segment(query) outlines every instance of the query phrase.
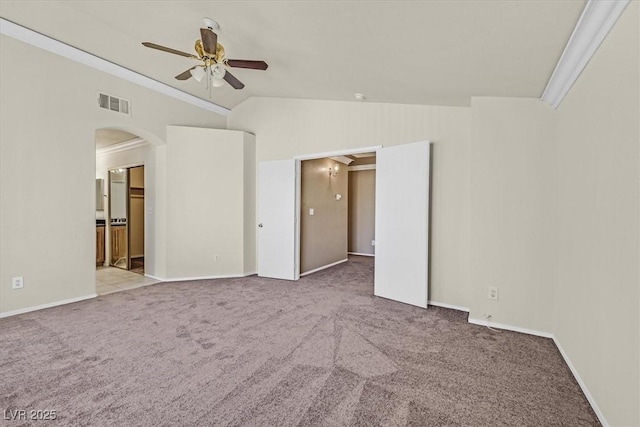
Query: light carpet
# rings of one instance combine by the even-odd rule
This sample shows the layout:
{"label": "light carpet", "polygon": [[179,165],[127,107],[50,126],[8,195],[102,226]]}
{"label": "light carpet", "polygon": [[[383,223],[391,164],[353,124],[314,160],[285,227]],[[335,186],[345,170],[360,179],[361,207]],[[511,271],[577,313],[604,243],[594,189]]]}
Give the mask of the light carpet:
{"label": "light carpet", "polygon": [[[373,296],[373,259],[353,256],[347,263],[304,277],[297,282],[250,278],[165,283],[103,296],[91,300],[12,317],[0,320],[0,410],[56,410],[57,420],[32,422],[36,425],[82,426],[336,426],[345,425],[370,426],[588,426],[600,424],[552,340],[513,332],[494,333],[485,327],[468,324],[466,313],[431,306],[426,310]],[[29,421],[3,421],[7,426],[29,425]]]}

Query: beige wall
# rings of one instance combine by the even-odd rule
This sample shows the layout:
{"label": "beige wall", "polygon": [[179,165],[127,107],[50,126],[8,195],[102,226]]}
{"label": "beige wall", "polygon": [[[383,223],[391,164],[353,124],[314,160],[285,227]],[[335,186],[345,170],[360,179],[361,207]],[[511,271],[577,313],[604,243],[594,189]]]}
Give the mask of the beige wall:
{"label": "beige wall", "polygon": [[558,109],[557,114],[558,209],[559,217],[557,245],[558,251],[558,282],[555,292],[554,333],[593,396],[609,424],[613,426],[640,426],[640,320],[639,316],[640,280],[639,268],[640,129],[639,38],[640,4],[632,1]]}
{"label": "beige wall", "polygon": [[[303,161],[301,165],[300,261],[300,270],[301,274],[339,261],[347,259],[348,185],[348,172],[345,164],[339,164],[340,169],[337,176],[329,176],[329,168],[334,166],[337,162],[327,158]],[[336,200],[335,194],[342,194],[342,200]],[[314,209],[314,215],[310,214],[309,209]]]}
{"label": "beige wall", "polygon": [[339,150],[383,145],[387,146],[422,140],[431,140],[434,144],[432,179],[433,188],[432,239],[431,300],[466,307],[470,305],[469,267],[469,213],[471,108],[347,102],[265,98],[252,98],[234,109],[228,117],[228,129],[246,130],[256,135],[256,161],[287,159],[298,155],[324,153]]}
{"label": "beige wall", "polygon": [[[472,98],[471,210],[471,276],[472,285],[470,318],[484,320],[484,314],[491,314],[494,322],[545,332],[552,331],[553,295],[556,265],[556,193],[555,188],[556,176],[553,110],[540,100],[509,98]],[[498,287],[500,300],[494,301],[487,298],[489,287]]]}
{"label": "beige wall", "polygon": [[373,255],[375,252],[371,241],[375,239],[375,170],[349,171],[349,180],[348,237],[348,251],[356,253]]}
{"label": "beige wall", "polygon": [[[253,142],[243,132],[176,126],[168,126],[167,131],[166,156],[163,156],[166,188],[165,197],[166,220],[160,233],[165,233],[166,243],[166,266],[164,278],[169,279],[226,276],[239,276],[255,271],[255,266],[244,262],[256,251],[254,246],[245,247],[245,233],[249,232],[247,223],[251,220],[251,214],[245,220],[245,205],[251,211],[255,211],[255,204],[245,201],[245,152],[253,152]],[[255,240],[255,235],[249,235],[247,239]],[[220,261],[214,261],[217,254]]]}
{"label": "beige wall", "polygon": [[[165,126],[170,123],[210,127],[225,127],[225,119],[214,114],[1,35],[2,59],[0,65],[0,209],[0,314],[95,294],[95,129],[114,126],[129,131],[151,141],[161,141],[165,136]],[[98,90],[132,99],[132,116],[126,116],[98,108],[96,99]],[[24,290],[11,290],[11,279],[15,276],[24,276]]]}

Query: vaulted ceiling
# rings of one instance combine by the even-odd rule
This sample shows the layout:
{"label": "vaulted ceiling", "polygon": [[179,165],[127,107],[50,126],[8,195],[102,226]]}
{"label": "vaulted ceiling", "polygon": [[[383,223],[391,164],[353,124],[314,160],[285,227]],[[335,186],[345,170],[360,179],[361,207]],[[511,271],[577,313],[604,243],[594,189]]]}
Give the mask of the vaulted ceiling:
{"label": "vaulted ceiling", "polygon": [[[0,16],[21,25],[222,106],[232,108],[252,96],[345,100],[353,100],[356,92],[364,93],[370,102],[467,106],[473,96],[537,97],[541,95],[585,4],[584,0],[547,1],[543,0],[390,1],[4,1],[0,2]],[[224,45],[228,58],[265,60],[270,66],[266,71],[233,69],[233,74],[247,85],[243,90],[235,90],[228,85],[207,92],[204,81],[176,81],[173,77],[196,64],[194,60],[142,47],[141,42],[148,41],[191,53],[205,16],[219,21],[218,42]]]}

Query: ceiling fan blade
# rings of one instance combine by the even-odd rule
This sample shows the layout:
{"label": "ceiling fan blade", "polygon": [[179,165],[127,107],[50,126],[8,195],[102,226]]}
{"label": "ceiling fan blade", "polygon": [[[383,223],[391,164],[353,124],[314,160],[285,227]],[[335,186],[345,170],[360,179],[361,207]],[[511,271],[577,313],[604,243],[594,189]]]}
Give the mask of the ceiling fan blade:
{"label": "ceiling fan blade", "polygon": [[192,77],[191,70],[195,69],[197,67],[195,66],[191,68],[176,76],[175,78],[178,80],[187,80]]}
{"label": "ceiling fan blade", "polygon": [[211,55],[215,55],[217,46],[217,37],[216,33],[206,28],[200,28],[202,43],[205,51]]}
{"label": "ceiling fan blade", "polygon": [[152,48],[155,49],[174,54],[186,57],[197,59],[200,59],[196,56],[185,52],[179,51],[174,49],[159,45],[149,42],[143,42],[142,44],[146,47]]}
{"label": "ceiling fan blade", "polygon": [[265,70],[268,68],[268,64],[264,61],[252,60],[238,60],[230,59],[225,61],[226,65],[231,67],[251,69],[260,70]]}
{"label": "ceiling fan blade", "polygon": [[244,88],[245,85],[234,76],[227,70],[224,76],[224,80],[228,82],[234,89],[240,89]]}

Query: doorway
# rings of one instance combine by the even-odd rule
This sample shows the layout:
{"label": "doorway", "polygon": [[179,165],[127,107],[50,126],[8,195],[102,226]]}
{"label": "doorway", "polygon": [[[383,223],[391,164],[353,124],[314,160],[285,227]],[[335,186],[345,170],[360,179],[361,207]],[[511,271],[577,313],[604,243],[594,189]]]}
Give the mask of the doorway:
{"label": "doorway", "polygon": [[[145,170],[145,163],[152,159],[153,146],[138,136],[124,131],[111,129],[97,129],[96,134],[96,227],[97,231],[96,244],[96,294],[103,295],[154,283],[159,281],[145,276],[146,267],[145,256],[145,217],[146,191],[145,173],[153,172]],[[102,204],[98,204],[98,199],[102,199]]]}
{"label": "doorway", "polygon": [[392,300],[426,308],[428,299],[429,255],[430,169],[430,156],[431,144],[428,140],[411,143],[382,147],[300,157],[289,160],[265,161],[259,163],[258,174],[259,191],[258,204],[259,221],[258,242],[258,275],[262,277],[291,280],[298,280],[300,273],[299,253],[300,249],[300,165],[302,160],[370,151],[376,151],[375,217],[375,260],[374,295]]}
{"label": "doorway", "polygon": [[347,261],[349,254],[354,255],[374,256],[375,234],[375,151],[345,155],[301,160],[300,187],[300,265],[300,276],[304,276]]}

